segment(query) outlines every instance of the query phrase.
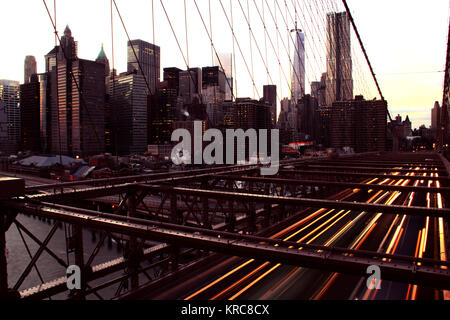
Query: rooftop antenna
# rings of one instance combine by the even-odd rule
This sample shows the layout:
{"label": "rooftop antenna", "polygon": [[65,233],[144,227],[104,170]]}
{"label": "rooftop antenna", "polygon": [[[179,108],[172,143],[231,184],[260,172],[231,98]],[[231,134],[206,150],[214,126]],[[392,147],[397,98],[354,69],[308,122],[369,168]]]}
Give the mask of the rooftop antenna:
{"label": "rooftop antenna", "polygon": [[298,29],[298,14],[296,4],[296,2],[294,2],[294,6],[295,18],[295,24],[294,29],[291,30],[291,33],[295,32],[299,33],[297,32],[302,32],[302,30],[300,29]]}
{"label": "rooftop antenna", "polygon": [[296,2],[294,2],[295,19],[295,30],[299,29],[296,27],[298,26],[297,15]]}

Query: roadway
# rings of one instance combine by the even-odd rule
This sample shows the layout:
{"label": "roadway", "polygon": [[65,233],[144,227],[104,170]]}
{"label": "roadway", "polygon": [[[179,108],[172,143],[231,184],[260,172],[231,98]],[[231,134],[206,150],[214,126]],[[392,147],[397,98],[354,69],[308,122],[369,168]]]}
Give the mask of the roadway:
{"label": "roadway", "polygon": [[[190,300],[219,299],[237,300],[276,299],[404,299],[414,299],[448,298],[448,292],[419,287],[402,283],[381,281],[381,290],[369,290],[366,285],[366,278],[352,276],[249,259],[239,259],[233,257],[221,264],[222,270],[219,276],[210,277],[200,285],[192,289],[186,294],[175,298]],[[360,211],[324,209],[314,210],[304,218],[274,234],[270,238],[303,243],[353,249],[366,250],[389,254],[397,254],[423,258],[446,259],[442,218],[375,214]],[[336,195],[333,199],[352,201],[361,201],[363,196],[365,203],[411,206],[423,206],[439,208],[443,207],[441,194],[372,190],[364,194],[358,189],[347,189]],[[386,179],[374,178],[363,183],[382,185],[440,187],[439,181],[400,179]],[[420,173],[409,172],[407,176],[428,176],[417,167],[408,167]],[[386,172],[392,175],[400,175],[405,168],[398,167],[399,171]]]}

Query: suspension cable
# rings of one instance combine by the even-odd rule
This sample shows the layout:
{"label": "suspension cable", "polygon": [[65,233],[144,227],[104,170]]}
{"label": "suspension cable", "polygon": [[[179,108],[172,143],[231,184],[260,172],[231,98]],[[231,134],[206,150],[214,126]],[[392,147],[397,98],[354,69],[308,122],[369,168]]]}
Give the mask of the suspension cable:
{"label": "suspension cable", "polygon": [[[349,16],[349,18],[354,30],[360,45],[365,57],[371,73],[376,85],[382,101],[385,101],[384,97],[382,93],[377,79],[371,64],[370,60],[366,51],[359,33],[355,22],[349,8],[346,0],[342,0],[346,10]],[[389,109],[387,109],[388,116],[391,122],[392,122],[392,118],[390,114]]]}

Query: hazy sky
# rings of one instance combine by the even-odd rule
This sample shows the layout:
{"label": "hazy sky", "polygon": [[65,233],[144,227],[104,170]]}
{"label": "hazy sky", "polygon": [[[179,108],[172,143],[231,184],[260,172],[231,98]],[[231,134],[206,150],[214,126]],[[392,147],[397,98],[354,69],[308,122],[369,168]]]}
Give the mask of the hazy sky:
{"label": "hazy sky", "polygon": [[[449,19],[449,0],[348,0],[360,32],[392,114],[410,115],[414,127],[424,124],[430,125],[430,110],[436,101],[442,101],[443,81],[446,54]],[[262,96],[262,85],[271,82],[279,85],[279,98],[287,95],[290,75],[288,52],[292,47],[274,0],[249,0],[250,18],[256,41],[252,39],[253,60],[251,58],[248,26],[241,10],[248,13],[247,0],[241,0],[242,10],[238,0],[231,0],[233,4],[234,26],[240,49],[235,43],[238,89],[238,96]],[[44,71],[44,55],[54,47],[54,36],[52,26],[42,0],[1,1],[0,24],[3,45],[0,54],[0,79],[23,80],[23,63],[26,55],[36,55],[39,73]],[[78,44],[80,58],[93,60],[98,56],[102,42],[112,65],[110,10],[110,0],[57,0],[57,28],[61,36],[68,23]],[[211,49],[209,40],[193,0],[186,0],[188,8],[188,26],[189,52],[186,46],[183,0],[164,0],[163,3],[169,15],[184,55],[191,67],[211,65]],[[316,10],[314,15],[310,12],[331,0],[301,0],[302,8],[298,8],[299,24],[306,34],[307,66],[306,82],[318,80],[321,72],[325,72],[324,40],[323,35],[326,9],[322,12]],[[131,38],[153,42],[152,13],[152,0],[116,0]],[[155,16],[155,42],[162,50],[162,67],[176,66],[185,69],[186,65],[175,40],[159,0],[154,0]],[[219,52],[232,52],[232,36],[223,9],[231,21],[229,0],[222,0],[223,10],[219,0],[211,0],[213,42]],[[115,67],[120,73],[126,70],[126,47],[127,39],[117,13],[114,11],[114,55]],[[370,79],[363,80],[359,75],[367,70],[355,41],[353,41],[354,57],[355,89],[373,99],[376,92]],[[196,0],[209,29],[208,0]],[[288,15],[284,18],[292,29],[294,13],[291,0]],[[277,13],[282,36],[278,38],[272,16]],[[269,33],[265,38],[260,17],[262,13]],[[253,90],[249,72],[252,68],[257,89]],[[266,51],[270,78],[262,61],[266,56]],[[46,1],[53,16],[53,0]],[[278,1],[282,11],[285,1]],[[262,3],[267,3],[264,14]],[[277,52],[282,67],[278,66]],[[241,51],[247,63],[247,68],[241,55]],[[261,11],[257,12],[254,1]],[[343,8],[338,0],[338,9]]]}

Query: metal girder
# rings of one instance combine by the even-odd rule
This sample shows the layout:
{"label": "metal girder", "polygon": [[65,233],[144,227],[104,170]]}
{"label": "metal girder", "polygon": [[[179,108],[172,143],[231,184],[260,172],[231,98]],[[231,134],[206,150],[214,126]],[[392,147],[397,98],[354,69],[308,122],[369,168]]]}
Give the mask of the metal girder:
{"label": "metal girder", "polygon": [[234,172],[239,171],[243,172],[247,171],[251,171],[259,169],[256,165],[246,165],[244,166],[235,166],[201,169],[180,171],[165,173],[158,173],[143,175],[130,176],[113,178],[80,181],[78,182],[70,182],[54,184],[31,186],[25,188],[26,192],[34,192],[42,190],[55,189],[60,190],[66,188],[71,188],[79,186],[98,186],[109,187],[119,185],[156,180],[175,178],[181,178],[184,176],[197,176],[203,174],[211,174],[222,171],[227,172]]}
{"label": "metal girder", "polygon": [[298,170],[293,170],[281,169],[279,174],[291,174],[292,176],[297,175],[303,175],[326,176],[335,176],[353,178],[375,178],[392,179],[399,180],[401,179],[414,181],[421,180],[448,182],[450,181],[450,177],[446,176],[436,177],[423,177],[417,176],[395,175],[382,174],[360,173],[356,173],[333,171],[320,171]]}
{"label": "metal girder", "polygon": [[181,188],[165,186],[149,185],[139,185],[143,188],[146,188],[155,192],[167,192],[175,194],[187,194],[214,199],[229,199],[237,201],[279,204],[290,205],[300,207],[329,208],[327,209],[341,209],[382,213],[391,214],[401,214],[426,217],[428,216],[439,217],[446,217],[450,216],[450,209],[443,209],[420,207],[411,207],[388,205],[360,203],[335,200],[310,199],[304,198],[276,197],[272,196],[251,194],[217,191],[192,189],[188,188]]}
{"label": "metal girder", "polygon": [[[329,208],[423,216],[448,217],[450,209],[431,209],[419,207],[389,206],[374,204],[274,196],[268,195],[265,188],[255,183],[287,185],[311,185],[361,189],[392,190],[408,192],[428,192],[445,194],[450,190],[445,183],[443,188],[408,187],[377,185],[369,185],[361,183],[253,177],[241,175],[246,174],[259,173],[259,166],[250,165],[197,170],[109,179],[84,181],[80,182],[27,188],[27,192],[33,192],[48,188],[57,190],[54,195],[32,195],[14,200],[2,202],[2,206],[21,212],[47,217],[74,224],[126,235],[135,238],[159,241],[170,243],[173,247],[182,246],[221,253],[332,271],[366,276],[366,269],[369,263],[380,265],[385,279],[449,289],[450,275],[448,269],[444,270],[435,266],[445,266],[450,267],[450,263],[424,259],[384,255],[373,252],[367,252],[291,243],[195,227],[179,226],[171,224],[115,215],[43,202],[48,201],[90,199],[105,196],[132,192],[137,196],[129,207],[134,211],[148,192],[160,192],[168,196],[185,195],[196,197],[199,202],[205,204],[198,209],[208,216],[210,211],[226,212],[222,205],[227,202],[232,210],[234,205],[247,205],[248,215],[245,219],[250,222],[252,212],[260,216],[249,203],[264,204],[264,210],[270,211],[274,206],[293,208]],[[339,160],[298,160],[282,161],[280,165],[306,166],[310,169],[336,169],[338,172],[321,170],[281,170],[279,174],[285,174],[314,176],[334,176],[355,179],[369,178],[418,180],[447,182],[450,178],[446,171],[427,170],[429,168],[442,167],[443,161],[425,161],[426,155],[421,158],[407,159],[403,162],[396,158],[382,157],[379,162],[369,161],[370,157],[350,157]],[[226,179],[230,181],[248,181],[248,193],[241,193],[209,190],[216,179]],[[32,298],[43,297],[47,294],[65,289],[66,283],[60,280],[43,285],[32,293],[28,291]],[[339,172],[338,170],[353,170],[357,171],[390,172],[439,173],[441,177],[402,176],[380,174]],[[131,262],[123,259],[113,262],[91,273],[96,278],[124,268]],[[389,167],[407,165],[412,167],[416,166],[424,168],[420,170],[400,169],[393,169]],[[193,181],[199,184],[191,188],[171,187]],[[222,201],[214,207],[209,204],[208,199]],[[94,187],[75,190],[89,184]],[[170,252],[174,253],[172,261],[176,263],[176,251]],[[417,261],[423,261],[423,266],[417,267]],[[153,185],[138,184],[139,182],[148,182]],[[267,195],[251,194],[259,191]],[[135,268],[132,274],[136,275],[139,270]],[[226,220],[224,226],[233,224]],[[139,285],[134,278],[134,288]],[[231,211],[227,218],[235,216]],[[67,192],[65,188],[75,189]]]}
{"label": "metal girder", "polygon": [[[357,275],[366,275],[367,267],[371,265],[379,265],[384,279],[434,287],[442,289],[450,289],[450,270],[437,267],[435,265],[446,266],[449,262],[432,261],[425,259],[418,259],[353,250],[342,249],[273,240],[265,238],[245,236],[237,234],[176,226],[172,229],[163,224],[152,226],[149,221],[124,217],[120,220],[113,218],[83,214],[43,207],[37,209],[32,206],[24,205],[22,211],[52,217],[56,215],[62,220],[71,223],[81,223],[92,228],[111,231],[138,237],[148,240],[153,240],[232,255],[237,256],[324,270]],[[418,266],[410,261],[420,262],[424,265]]]}
{"label": "metal girder", "polygon": [[415,158],[391,158],[373,157],[361,159],[353,158],[348,158],[346,159],[342,158],[329,159],[330,162],[343,162],[374,163],[383,164],[383,163],[391,165],[420,165],[418,166],[425,165],[441,165],[440,159],[433,156],[433,159],[429,157]]}
{"label": "metal girder", "polygon": [[55,224],[50,231],[43,242],[42,243],[37,251],[32,258],[30,262],[23,272],[17,281],[13,288],[14,291],[17,291],[20,287],[25,279],[29,274],[31,270],[35,265],[37,261],[41,255],[44,251],[48,244],[57,230],[58,226],[59,225]]}
{"label": "metal girder", "polygon": [[178,270],[170,273],[162,277],[144,285],[134,291],[129,292],[118,297],[117,296],[117,300],[139,300],[143,298],[147,300],[148,295],[160,291],[164,286],[168,285],[174,281],[178,280],[187,274],[194,274],[198,271],[199,265],[205,265],[218,262],[218,259],[224,259],[215,255],[209,255],[197,261],[186,265],[180,266]]}
{"label": "metal girder", "polygon": [[[20,296],[24,299],[36,300],[37,299],[44,299],[59,293],[67,291],[67,277],[62,277],[38,286],[26,289],[20,292]],[[86,276],[88,282],[104,277],[112,273],[122,270],[128,262],[122,257],[98,265],[92,266]],[[161,244],[144,250],[143,260],[165,253],[169,251],[170,246],[166,244]]]}
{"label": "metal girder", "polygon": [[[23,203],[19,204],[11,203],[12,208],[23,212],[46,218],[53,218],[57,217],[60,221],[75,224],[85,223],[86,227],[91,227],[96,229],[96,222],[104,220],[109,221],[115,225],[119,225],[137,224],[145,226],[149,230],[157,228],[161,228],[184,232],[209,235],[220,238],[233,238],[233,240],[245,240],[259,242],[266,242],[270,244],[285,246],[290,243],[281,240],[265,238],[249,235],[240,234],[187,226],[149,220],[138,218],[133,218],[126,216],[117,215],[90,210],[49,203],[38,205],[31,203]],[[316,245],[300,243],[301,247],[327,251],[332,250],[347,254],[371,256],[381,258],[396,258],[404,261],[417,262],[421,262],[446,266],[450,266],[450,261],[440,261],[423,258],[422,259],[409,257],[385,254],[375,252],[360,250],[355,250],[340,248],[333,248]],[[104,230],[115,233],[129,235],[133,234],[126,230],[118,231],[116,229],[106,228]]]}
{"label": "metal girder", "polygon": [[443,193],[450,193],[450,187],[445,187],[439,188],[435,187],[405,186],[370,184],[346,182],[335,182],[316,180],[303,180],[295,179],[273,178],[257,177],[239,176],[239,177],[224,175],[219,175],[215,177],[225,180],[236,180],[261,183],[283,185],[283,184],[290,185],[295,185],[302,186],[300,185],[317,186],[336,187],[369,190],[386,190],[393,191],[416,192]]}
{"label": "metal girder", "polygon": [[418,173],[416,174],[426,173],[430,174],[432,173],[436,173],[440,175],[445,175],[448,173],[444,170],[424,169],[396,169],[392,167],[384,167],[380,168],[376,167],[349,166],[336,166],[316,164],[312,165],[297,165],[296,167],[306,168],[305,169],[310,168],[314,170],[330,171],[338,169],[341,170],[359,171],[376,173],[383,172],[389,172],[412,173]]}
{"label": "metal girder", "polygon": [[55,253],[46,246],[45,246],[41,240],[40,240],[30,231],[22,224],[19,221],[15,220],[14,223],[17,227],[20,231],[21,230],[36,243],[39,247],[43,247],[46,252],[62,266],[65,268],[69,267],[68,266],[66,262],[55,254]]}
{"label": "metal girder", "polygon": [[[27,195],[26,197],[29,199],[45,201],[52,199],[53,200],[62,200],[74,197],[77,199],[87,199],[101,197],[123,193],[125,193],[135,186],[140,179],[135,178],[135,181],[128,183],[108,186],[90,187],[91,188],[76,189],[69,191],[50,194],[41,194]],[[187,181],[191,182],[194,181],[199,181],[206,177],[211,177],[213,173],[206,173],[208,174],[193,175],[178,177],[161,178],[148,181],[154,184],[175,183],[182,183]],[[237,173],[252,172],[252,170],[228,170],[214,171],[214,174]],[[26,192],[33,192],[39,190],[43,190],[38,186],[33,186],[26,190]]]}
{"label": "metal girder", "polygon": [[427,168],[432,168],[443,169],[445,168],[442,163],[431,165],[433,164],[406,163],[408,162],[400,163],[389,162],[375,161],[338,161],[327,160],[323,161],[306,162],[306,164],[322,164],[336,166],[364,166],[381,168],[404,167],[418,167],[426,169]]}
{"label": "metal girder", "polygon": [[120,185],[108,187],[95,187],[77,190],[70,191],[70,192],[51,194],[46,194],[28,195],[26,198],[33,201],[55,201],[71,199],[78,200],[94,198],[102,197],[112,195],[116,195],[121,193],[125,193],[135,186],[135,184],[123,184],[125,185]]}

